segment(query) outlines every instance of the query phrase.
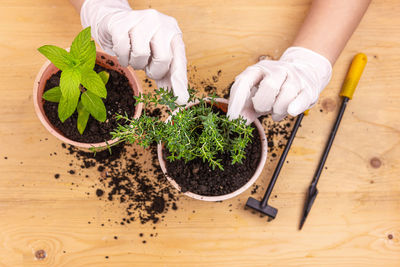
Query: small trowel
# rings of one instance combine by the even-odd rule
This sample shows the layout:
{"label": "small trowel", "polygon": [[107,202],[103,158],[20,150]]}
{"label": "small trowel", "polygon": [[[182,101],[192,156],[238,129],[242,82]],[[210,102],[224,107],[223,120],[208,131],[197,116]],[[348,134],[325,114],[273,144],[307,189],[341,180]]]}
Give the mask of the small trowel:
{"label": "small trowel", "polygon": [[334,125],[322,156],[318,167],[316,171],[313,179],[309,187],[306,201],[304,206],[303,215],[300,222],[299,230],[301,230],[315,200],[318,193],[317,185],[324,166],[338,129],[346,107],[349,100],[351,100],[360,79],[362,73],[367,62],[367,57],[364,53],[360,53],[355,55],[353,59],[344,82],[339,96],[343,97],[342,104],[338,114]]}

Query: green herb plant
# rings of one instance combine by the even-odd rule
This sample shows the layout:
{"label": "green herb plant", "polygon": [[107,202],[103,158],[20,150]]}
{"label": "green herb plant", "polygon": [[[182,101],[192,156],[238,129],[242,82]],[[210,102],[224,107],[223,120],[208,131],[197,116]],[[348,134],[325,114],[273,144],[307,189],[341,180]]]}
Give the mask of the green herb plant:
{"label": "green herb plant", "polygon": [[[223,170],[220,157],[223,152],[229,152],[232,160],[232,164],[241,163],[245,156],[245,149],[248,143],[251,142],[252,132],[254,128],[246,124],[246,120],[240,118],[233,120],[229,120],[225,114],[212,106],[216,104],[214,95],[206,100],[196,97],[193,90],[189,88],[190,96],[189,102],[195,101],[199,103],[186,109],[185,105],[178,105],[174,102],[178,97],[174,97],[172,93],[160,88],[153,94],[142,94],[136,97],[136,103],[144,103],[144,110],[151,104],[155,106],[162,105],[169,107],[168,113],[172,116],[169,121],[165,122],[160,121],[159,118],[144,114],[140,118],[132,119],[122,115],[117,115],[117,119],[124,120],[128,122],[127,124],[118,126],[111,134],[113,138],[119,138],[121,142],[126,141],[130,143],[136,143],[146,148],[155,142],[157,143],[161,142],[169,152],[168,160],[173,161],[177,159],[182,159],[187,162],[196,158],[200,158],[214,169],[217,167]],[[177,112],[171,112],[176,109],[177,107]]]}
{"label": "green herb plant", "polygon": [[57,68],[61,70],[60,85],[46,91],[43,95],[43,99],[49,101],[58,103],[58,117],[62,123],[71,116],[76,110],[78,114],[77,125],[78,131],[83,134],[90,115],[100,122],[106,121],[106,109],[102,99],[107,98],[107,91],[105,86],[109,78],[109,73],[105,71],[97,73],[94,70],[96,59],[96,50],[95,43],[91,39],[90,27],[87,27],[78,34],[73,41],[69,52],[62,48],[52,45],[44,45],[37,50],[50,60]]}

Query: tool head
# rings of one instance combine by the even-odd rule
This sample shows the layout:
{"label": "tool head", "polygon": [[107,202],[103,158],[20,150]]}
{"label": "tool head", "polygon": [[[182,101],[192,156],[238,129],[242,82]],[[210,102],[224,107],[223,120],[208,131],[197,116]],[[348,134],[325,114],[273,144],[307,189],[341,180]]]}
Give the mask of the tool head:
{"label": "tool head", "polygon": [[246,206],[255,210],[259,212],[268,216],[273,219],[276,217],[278,210],[271,206],[267,205],[263,207],[261,204],[261,202],[251,197],[249,197],[247,201]]}
{"label": "tool head", "polygon": [[318,193],[318,189],[316,187],[317,184],[314,181],[310,186],[308,192],[306,202],[304,206],[303,216],[300,222],[299,229],[300,230],[301,230],[309,213]]}

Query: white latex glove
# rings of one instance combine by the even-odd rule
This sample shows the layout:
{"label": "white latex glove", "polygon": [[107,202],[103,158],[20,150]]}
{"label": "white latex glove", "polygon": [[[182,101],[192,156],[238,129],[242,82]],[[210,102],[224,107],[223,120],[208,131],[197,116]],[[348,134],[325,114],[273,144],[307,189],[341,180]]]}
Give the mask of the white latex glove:
{"label": "white latex glove", "polygon": [[189,97],[187,89],[188,84],[187,79],[187,65],[185,53],[185,47],[182,38],[182,33],[175,19],[152,9],[133,11],[126,0],[86,0],[83,4],[81,10],[81,19],[83,27],[91,26],[91,32],[93,37],[105,52],[118,57],[119,63],[123,66],[131,65],[135,69],[140,69],[144,70],[149,78],[154,79],[159,87],[173,89],[174,95],[178,97],[176,103],[181,104],[186,103]]}
{"label": "white latex glove", "polygon": [[254,65],[247,68],[240,74],[236,78],[234,83],[231,88],[228,110],[227,115],[232,119],[242,116],[250,123],[260,116],[272,113],[272,118],[275,122],[281,120],[289,114],[292,116],[296,116],[313,106],[317,101],[320,93],[329,82],[331,77],[332,67],[328,59],[317,53],[305,48],[299,47],[289,47],[283,54],[279,60],[263,60]]}

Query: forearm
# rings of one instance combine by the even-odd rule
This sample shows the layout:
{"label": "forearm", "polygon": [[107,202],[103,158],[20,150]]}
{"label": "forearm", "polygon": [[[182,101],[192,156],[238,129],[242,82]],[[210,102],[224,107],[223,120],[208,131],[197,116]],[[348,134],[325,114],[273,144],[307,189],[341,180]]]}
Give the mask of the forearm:
{"label": "forearm", "polygon": [[314,0],[311,6],[308,14],[295,39],[293,46],[299,46],[307,48],[316,52],[326,57],[333,65],[342,51],[361,20],[369,5],[372,0]]}
{"label": "forearm", "polygon": [[69,0],[72,5],[73,5],[76,10],[77,10],[78,14],[80,14],[80,10],[82,6],[82,5],[85,0]]}

